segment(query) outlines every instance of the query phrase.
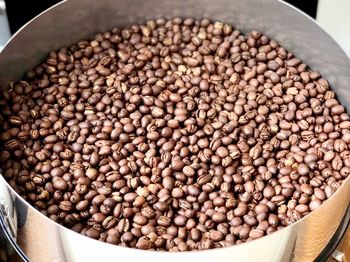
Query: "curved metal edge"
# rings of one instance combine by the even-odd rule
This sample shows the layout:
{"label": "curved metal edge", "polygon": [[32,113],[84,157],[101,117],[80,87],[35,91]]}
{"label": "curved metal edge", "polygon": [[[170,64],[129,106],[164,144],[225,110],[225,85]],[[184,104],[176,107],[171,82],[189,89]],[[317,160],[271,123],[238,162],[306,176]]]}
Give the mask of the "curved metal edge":
{"label": "curved metal edge", "polygon": [[[57,3],[45,10],[40,13],[34,17],[22,26],[13,34],[0,51],[0,64],[2,64],[3,63],[2,58],[3,54],[5,54],[11,47],[12,42],[21,36],[21,34],[25,32],[30,26],[31,25],[37,21],[40,21],[40,19],[44,14],[44,16],[52,11],[57,9],[57,7],[61,6],[64,4],[70,3],[75,0],[61,0],[61,1]],[[0,88],[8,88],[8,87],[13,80],[17,80],[18,79],[9,78],[5,77],[0,74]],[[10,70],[11,72],[12,68],[10,67],[3,67],[3,68],[0,66],[1,71],[5,72],[5,70]],[[39,57],[37,60],[36,64],[38,64],[43,58],[44,57]],[[18,77],[22,77],[23,73],[22,71],[22,75],[18,75]],[[30,40],[26,43],[30,45]],[[14,56],[14,60],[16,59]],[[5,78],[5,80],[2,79]]]}
{"label": "curved metal edge", "polygon": [[0,55],[4,49],[9,45],[12,40],[16,37],[29,25],[35,20],[51,10],[52,9],[57,8],[55,7],[59,6],[65,2],[69,1],[67,0],[61,0],[61,1],[53,5],[47,9],[43,11],[37,15],[35,16],[18,29],[5,44],[3,47],[2,51],[0,51]]}
{"label": "curved metal edge", "polygon": [[4,220],[2,215],[0,215],[0,232],[2,231],[4,234],[4,236],[8,242],[12,247],[21,260],[25,262],[30,262],[29,258],[26,255],[22,250],[18,244],[14,239],[12,236],[11,232],[9,232],[9,229]]}
{"label": "curved metal edge", "polygon": [[[296,7],[290,3],[283,0],[278,0],[278,2],[280,2],[300,13],[310,20],[312,22],[326,35],[337,45],[342,52],[344,57],[347,61],[346,65],[338,64],[344,66],[349,66],[350,64],[350,58],[345,51],[337,42],[321,25],[316,19],[312,17],[308,14],[302,10]],[[264,0],[260,0],[262,1]]]}

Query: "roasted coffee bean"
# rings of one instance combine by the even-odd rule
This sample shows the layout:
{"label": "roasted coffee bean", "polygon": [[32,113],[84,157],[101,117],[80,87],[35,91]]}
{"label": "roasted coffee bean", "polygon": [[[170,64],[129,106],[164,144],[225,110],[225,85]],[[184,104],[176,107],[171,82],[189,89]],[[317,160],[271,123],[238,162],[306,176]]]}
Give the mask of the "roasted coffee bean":
{"label": "roasted coffee bean", "polygon": [[230,25],[205,19],[201,20],[175,18],[171,20],[160,19],[148,21],[145,25],[135,25],[98,34],[94,38],[50,53],[45,62],[27,73],[25,80],[14,82],[11,89],[4,92],[0,99],[0,164],[4,177],[28,202],[55,221],[89,237],[114,244],[136,248],[175,251],[200,250],[238,244],[262,237],[301,219],[331,197],[350,173],[349,149],[350,139],[350,119],[327,81],[274,41],[256,31],[244,36]]}
{"label": "roasted coffee bean", "polygon": [[71,202],[67,201],[62,201],[61,203],[60,201],[59,208],[63,211],[68,212],[72,210],[73,206]]}

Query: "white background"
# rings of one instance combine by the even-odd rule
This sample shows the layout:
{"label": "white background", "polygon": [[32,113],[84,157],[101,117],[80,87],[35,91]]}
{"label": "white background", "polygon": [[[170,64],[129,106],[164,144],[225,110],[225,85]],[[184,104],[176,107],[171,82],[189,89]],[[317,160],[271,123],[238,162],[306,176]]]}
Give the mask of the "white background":
{"label": "white background", "polygon": [[350,58],[350,0],[319,0],[317,16],[317,20],[320,26],[322,27],[337,41],[347,54]]}

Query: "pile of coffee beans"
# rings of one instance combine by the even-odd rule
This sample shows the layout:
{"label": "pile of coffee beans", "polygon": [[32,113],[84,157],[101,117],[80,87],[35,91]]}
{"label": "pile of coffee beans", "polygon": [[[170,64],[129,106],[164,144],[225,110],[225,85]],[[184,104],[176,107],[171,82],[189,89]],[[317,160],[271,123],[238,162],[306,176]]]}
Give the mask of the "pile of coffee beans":
{"label": "pile of coffee beans", "polygon": [[4,177],[23,198],[51,219],[83,235],[109,243],[142,249],[177,251],[201,250],[238,244],[270,234],[297,221],[317,208],[336,191],[350,172],[350,117],[337,100],[327,81],[275,41],[254,30],[246,36],[230,25],[205,19],[201,20],[175,18],[171,20],[160,19],[122,29],[114,28],[109,32],[97,34],[93,40],[81,41],[70,47],[51,52],[43,63],[27,73],[23,80],[12,84],[9,90],[4,92],[0,101],[1,123],[1,146],[0,159]]}

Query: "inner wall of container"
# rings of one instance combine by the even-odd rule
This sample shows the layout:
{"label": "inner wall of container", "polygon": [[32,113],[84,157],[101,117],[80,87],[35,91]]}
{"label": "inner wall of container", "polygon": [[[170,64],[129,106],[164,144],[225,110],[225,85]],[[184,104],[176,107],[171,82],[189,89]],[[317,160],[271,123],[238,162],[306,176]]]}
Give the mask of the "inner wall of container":
{"label": "inner wall of container", "polygon": [[277,41],[314,69],[319,71],[324,77],[328,79],[341,101],[349,110],[350,98],[347,94],[347,84],[350,79],[350,61],[338,45],[315,23],[308,17],[294,8],[280,1],[272,0],[189,0],[185,1],[159,0],[102,0],[98,1],[82,0],[69,0],[55,6],[36,18],[15,35],[0,55],[0,84],[2,88],[8,86],[9,82],[20,79],[25,71],[40,63],[51,50],[56,50],[63,46],[68,46],[81,39],[91,38],[94,33],[106,31],[115,26],[125,26],[135,23],[142,23],[146,20],[163,17],[170,18],[178,16],[182,17],[207,18],[229,23],[246,33],[254,29],[261,31]]}

